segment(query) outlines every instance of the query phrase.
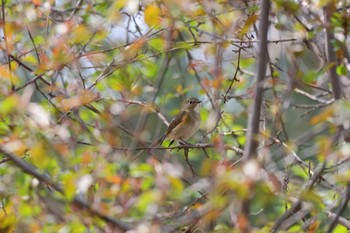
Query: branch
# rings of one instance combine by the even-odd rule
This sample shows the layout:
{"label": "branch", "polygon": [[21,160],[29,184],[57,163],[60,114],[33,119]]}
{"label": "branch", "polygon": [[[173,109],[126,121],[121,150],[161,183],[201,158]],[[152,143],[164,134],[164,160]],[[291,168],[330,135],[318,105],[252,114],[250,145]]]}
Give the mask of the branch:
{"label": "branch", "polygon": [[[2,21],[3,25],[2,26],[3,33],[3,37],[5,44],[5,51],[7,56],[8,66],[10,74],[10,77],[12,77],[12,68],[9,55],[9,47],[7,35],[6,26],[5,27],[6,22],[5,15],[6,15],[5,10],[5,6],[6,2],[7,1],[3,0],[1,2]],[[12,81],[11,81],[11,85],[12,91],[15,87]],[[12,78],[10,79],[12,80]]]}
{"label": "branch", "polygon": [[[15,165],[26,173],[34,177],[40,181],[51,187],[61,194],[65,193],[64,192],[63,188],[56,183],[47,176],[37,171],[37,169],[32,164],[28,163],[16,155],[8,151],[2,147],[0,147],[0,152],[9,158]],[[115,227],[124,232],[133,228],[131,226],[119,220],[117,220],[105,215],[97,210],[92,208],[87,202],[80,197],[76,196],[70,201],[75,205],[87,211],[91,214],[101,219]]]}
{"label": "branch", "polygon": [[[295,160],[301,168],[306,169],[307,169],[312,176],[315,172],[315,170],[310,168],[309,164],[308,164],[302,160],[298,154],[287,144],[279,139],[270,135],[265,132],[261,132],[259,133],[265,137],[268,137],[272,142],[273,144],[277,144],[280,146],[284,147],[293,156]],[[326,187],[333,189],[338,192],[341,192],[341,189],[335,185],[331,183],[325,178],[321,175],[320,180],[324,184],[320,183]],[[350,160],[346,159],[331,167],[332,168],[336,168],[334,167],[339,166],[349,161]],[[232,165],[235,165],[240,162],[245,158],[243,157],[236,162]],[[222,135],[230,135],[233,133],[231,132],[227,132],[229,133],[225,133]],[[235,152],[239,153],[239,150]],[[248,131],[246,130],[240,130],[243,131]],[[237,148],[237,149],[241,150],[238,148]],[[329,169],[331,168],[326,168]]]}
{"label": "branch", "polygon": [[332,65],[331,66],[329,72],[330,79],[334,98],[336,100],[341,99],[341,87],[340,83],[339,78],[336,72],[336,57],[332,43],[334,39],[334,33],[331,27],[331,16],[335,7],[333,2],[331,1],[325,8],[325,14],[326,34],[326,39],[327,51],[328,63]]}
{"label": "branch", "polygon": [[268,22],[270,2],[269,0],[263,0],[261,7],[261,16],[259,26],[259,46],[258,67],[255,86],[255,96],[252,111],[249,117],[248,124],[247,141],[245,147],[244,156],[246,159],[251,158],[255,155],[259,144],[258,138],[260,118],[261,109],[263,98],[263,93],[264,89],[263,86],[266,73],[267,61],[266,52],[267,54],[267,42]]}
{"label": "branch", "polygon": [[326,105],[328,105],[334,102],[334,99],[326,100],[323,99],[313,95],[298,88],[295,88],[294,91],[312,100],[320,103]]}
{"label": "branch", "polygon": [[[340,216],[338,216],[338,220],[337,218],[338,223],[344,226],[349,229],[350,229],[350,221]],[[328,212],[328,216],[330,220],[331,220],[335,219],[337,215],[331,212]]]}
{"label": "branch", "polygon": [[229,87],[226,92],[224,96],[223,97],[224,103],[228,102],[228,98],[227,97],[229,93],[232,88],[234,81],[240,82],[239,81],[238,77],[237,79],[238,71],[240,71],[240,66],[241,52],[242,48],[240,46],[238,49],[238,58],[236,68],[236,70],[232,79],[230,83]]}
{"label": "branch", "polygon": [[316,172],[313,175],[305,186],[305,188],[300,189],[302,190],[299,194],[296,201],[293,204],[276,222],[271,231],[273,233],[278,232],[279,229],[286,220],[295,213],[295,212],[300,206],[302,202],[302,198],[304,194],[311,190],[315,184],[319,179],[325,167],[325,163],[323,163],[323,166]]}
{"label": "branch", "polygon": [[169,122],[168,121],[159,111],[159,110],[152,105],[146,102],[138,101],[137,100],[121,99],[105,98],[102,97],[96,101],[105,100],[109,100],[115,102],[121,102],[130,104],[134,104],[138,105],[151,109],[163,122],[166,126],[169,126]]}
{"label": "branch", "polygon": [[[199,143],[195,144],[185,144],[177,146],[167,147],[137,147],[133,148],[121,147],[112,147],[113,149],[123,151],[130,151],[149,150],[171,150],[178,149],[176,150],[183,149],[199,149],[212,148],[216,148],[216,146],[212,144],[202,143]],[[227,150],[229,150],[237,152],[239,154],[243,154],[243,150],[237,147],[233,146],[227,146],[227,144],[224,148]],[[94,144],[82,141],[77,140],[76,142],[79,144],[84,145],[91,146],[95,146]],[[99,143],[102,144],[104,143]]]}
{"label": "branch", "polygon": [[194,178],[198,178],[198,176],[193,167],[188,158],[188,150],[190,149],[186,148],[184,150],[185,160],[189,167],[192,173],[193,177]]}
{"label": "branch", "polygon": [[329,225],[329,227],[327,233],[331,233],[338,223],[340,215],[344,212],[347,206],[350,199],[350,182],[349,182],[346,188],[342,203],[339,206],[337,211],[336,212],[335,217],[334,217]]}

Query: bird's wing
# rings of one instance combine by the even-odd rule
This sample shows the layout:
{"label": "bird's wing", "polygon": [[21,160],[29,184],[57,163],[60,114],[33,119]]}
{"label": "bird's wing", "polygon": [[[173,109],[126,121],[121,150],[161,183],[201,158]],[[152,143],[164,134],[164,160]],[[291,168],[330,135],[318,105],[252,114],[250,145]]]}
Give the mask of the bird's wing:
{"label": "bird's wing", "polygon": [[186,113],[186,111],[181,111],[170,123],[167,129],[166,134],[167,135],[177,126],[178,126],[179,123],[182,122],[184,117],[185,117]]}

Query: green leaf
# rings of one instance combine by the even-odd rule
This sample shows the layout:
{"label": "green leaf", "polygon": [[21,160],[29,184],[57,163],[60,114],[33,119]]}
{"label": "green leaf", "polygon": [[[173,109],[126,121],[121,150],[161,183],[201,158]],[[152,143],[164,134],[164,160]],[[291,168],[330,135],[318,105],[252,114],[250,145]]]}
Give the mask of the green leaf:
{"label": "green leaf", "polygon": [[11,95],[0,102],[0,116],[5,116],[10,113],[14,111],[18,105],[20,100],[19,101],[19,97],[16,95]]}
{"label": "green leaf", "polygon": [[163,51],[165,47],[166,43],[164,39],[160,38],[154,38],[150,40],[149,39],[148,44],[149,46],[158,51]]}
{"label": "green leaf", "polygon": [[322,212],[325,206],[324,201],[318,194],[313,191],[309,191],[309,192],[303,194],[303,196],[302,196],[304,200],[311,202],[318,212]]}
{"label": "green leaf", "polygon": [[346,75],[348,75],[348,71],[345,65],[343,64],[342,64],[336,68],[336,71],[338,75],[348,76]]}
{"label": "green leaf", "polygon": [[138,199],[136,204],[137,210],[143,214],[147,212],[148,208],[152,205],[156,205],[160,201],[161,197],[161,193],[157,190],[153,190],[144,193],[140,195]]}
{"label": "green leaf", "polygon": [[319,72],[312,70],[308,72],[303,76],[303,81],[307,83],[314,83],[316,81],[319,74]]}
{"label": "green leaf", "polygon": [[76,181],[76,175],[72,173],[66,173],[62,175],[62,181],[64,194],[66,197],[66,198],[70,200],[74,198],[76,189],[75,179]]}

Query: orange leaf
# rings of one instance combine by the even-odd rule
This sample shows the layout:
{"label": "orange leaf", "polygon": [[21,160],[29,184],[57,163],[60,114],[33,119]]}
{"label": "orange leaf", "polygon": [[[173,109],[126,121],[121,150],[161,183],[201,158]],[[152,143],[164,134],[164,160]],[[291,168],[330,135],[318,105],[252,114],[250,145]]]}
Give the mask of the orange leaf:
{"label": "orange leaf", "polygon": [[85,152],[84,154],[83,152],[82,159],[82,163],[85,165],[87,165],[92,162],[92,157],[90,152]]}
{"label": "orange leaf", "polygon": [[115,176],[108,176],[107,179],[108,182],[116,184],[120,184],[122,182],[122,178],[119,176],[113,175]]}
{"label": "orange leaf", "polygon": [[69,99],[63,99],[61,103],[61,107],[66,111],[68,111],[74,108],[82,106],[90,103],[96,100],[97,96],[94,92],[86,90],[83,90],[80,94],[80,95],[68,98]]}
{"label": "orange leaf", "polygon": [[129,59],[130,58],[131,58],[136,55],[147,41],[145,38],[142,37],[138,39],[133,43],[129,46],[126,47],[125,52],[125,57]]}
{"label": "orange leaf", "polygon": [[42,4],[41,0],[32,0],[32,3],[36,6],[41,6]]}
{"label": "orange leaf", "polygon": [[314,220],[308,228],[307,231],[309,233],[315,233],[319,227],[320,225],[320,221],[316,220],[315,221]]}
{"label": "orange leaf", "polygon": [[19,80],[18,78],[13,71],[10,71],[8,66],[0,66],[0,78],[2,78],[7,79],[11,81],[11,83],[16,84],[17,84]]}
{"label": "orange leaf", "polygon": [[328,120],[329,118],[333,116],[333,110],[332,108],[328,108],[320,114],[317,115],[312,118],[311,117],[310,123],[313,125],[320,123],[320,122]]}

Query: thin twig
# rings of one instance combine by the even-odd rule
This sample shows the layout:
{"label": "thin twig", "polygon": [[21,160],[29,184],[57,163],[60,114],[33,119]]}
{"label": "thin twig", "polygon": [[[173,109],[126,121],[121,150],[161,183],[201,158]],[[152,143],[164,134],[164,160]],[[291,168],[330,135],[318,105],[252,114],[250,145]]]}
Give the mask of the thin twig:
{"label": "thin twig", "polygon": [[240,47],[239,46],[238,53],[236,68],[234,75],[226,92],[224,96],[223,97],[224,103],[228,102],[228,98],[227,97],[229,93],[230,92],[234,82],[236,81],[239,82],[239,79],[237,77],[238,73],[240,70],[240,66],[241,52],[242,48]]}
{"label": "thin twig", "polygon": [[193,178],[197,178],[198,176],[193,167],[188,158],[188,153],[189,149],[188,148],[184,148],[184,150],[185,160],[189,167],[192,173],[193,177]]}

